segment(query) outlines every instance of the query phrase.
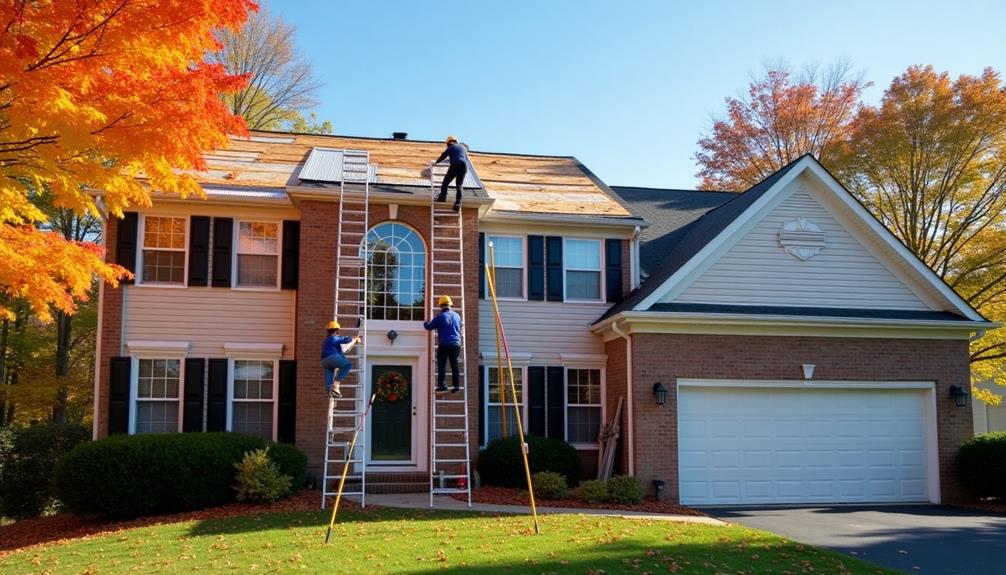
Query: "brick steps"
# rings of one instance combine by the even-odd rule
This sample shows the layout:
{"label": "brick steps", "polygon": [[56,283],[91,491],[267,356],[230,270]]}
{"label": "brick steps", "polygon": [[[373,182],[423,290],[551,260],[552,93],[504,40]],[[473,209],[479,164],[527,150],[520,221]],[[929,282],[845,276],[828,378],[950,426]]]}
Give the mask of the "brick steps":
{"label": "brick steps", "polygon": [[379,494],[420,493],[428,493],[430,488],[428,473],[420,472],[380,472],[376,473],[367,473],[366,493]]}

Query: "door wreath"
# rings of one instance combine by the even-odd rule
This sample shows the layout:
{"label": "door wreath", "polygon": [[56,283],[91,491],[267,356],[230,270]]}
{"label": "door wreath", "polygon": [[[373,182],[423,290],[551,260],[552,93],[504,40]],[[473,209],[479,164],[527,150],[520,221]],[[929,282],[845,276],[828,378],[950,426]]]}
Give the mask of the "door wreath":
{"label": "door wreath", "polygon": [[379,401],[390,403],[394,403],[406,398],[408,391],[408,383],[402,374],[396,371],[388,371],[381,375],[377,380],[375,393]]}

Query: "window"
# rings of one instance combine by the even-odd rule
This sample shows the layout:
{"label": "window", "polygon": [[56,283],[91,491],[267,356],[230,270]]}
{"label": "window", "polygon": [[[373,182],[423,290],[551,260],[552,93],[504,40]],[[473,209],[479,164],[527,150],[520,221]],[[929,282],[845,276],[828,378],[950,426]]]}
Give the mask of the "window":
{"label": "window", "polygon": [[[487,387],[487,415],[486,420],[487,424],[486,443],[503,436],[502,429],[503,414],[501,409],[500,386],[497,367],[485,367],[488,371],[486,379]],[[507,407],[506,416],[508,435],[515,436],[518,432],[510,390],[507,386],[504,390]],[[517,410],[521,415],[524,424],[523,377],[523,368],[513,368],[514,383],[519,404]]]}
{"label": "window", "polygon": [[601,299],[601,242],[597,240],[566,239],[564,243],[565,276],[565,300],[584,300],[597,301]]}
{"label": "window", "polygon": [[180,359],[139,359],[136,396],[135,434],[149,433],[178,432],[180,419]]}
{"label": "window", "polygon": [[239,222],[237,249],[237,287],[277,287],[279,272],[279,223],[247,222]]}
{"label": "window", "polygon": [[142,251],[142,266],[141,283],[185,284],[185,253],[187,220],[183,218],[151,216],[145,216],[143,220]]}
{"label": "window", "polygon": [[409,227],[399,223],[387,222],[376,226],[367,234],[367,280],[369,284],[368,319],[422,321],[425,313],[425,247],[419,235]]}
{"label": "window", "polygon": [[273,440],[275,370],[273,361],[262,361],[234,360],[233,365],[231,420],[230,431],[262,437],[267,440]]}
{"label": "window", "polygon": [[502,298],[524,298],[524,271],[523,239],[519,237],[489,236],[486,242],[491,242],[493,247],[495,270],[495,286],[496,296]]}
{"label": "window", "polygon": [[567,442],[572,443],[596,443],[601,425],[602,410],[601,401],[601,372],[597,369],[567,369]]}

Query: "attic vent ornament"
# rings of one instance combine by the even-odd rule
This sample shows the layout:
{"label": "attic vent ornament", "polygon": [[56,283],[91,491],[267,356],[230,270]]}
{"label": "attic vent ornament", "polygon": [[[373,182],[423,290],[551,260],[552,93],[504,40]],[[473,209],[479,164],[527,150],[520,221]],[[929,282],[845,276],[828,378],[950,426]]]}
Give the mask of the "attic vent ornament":
{"label": "attic vent ornament", "polygon": [[805,261],[817,255],[825,246],[825,234],[817,225],[803,217],[784,222],[779,232],[779,242],[786,252],[801,261]]}

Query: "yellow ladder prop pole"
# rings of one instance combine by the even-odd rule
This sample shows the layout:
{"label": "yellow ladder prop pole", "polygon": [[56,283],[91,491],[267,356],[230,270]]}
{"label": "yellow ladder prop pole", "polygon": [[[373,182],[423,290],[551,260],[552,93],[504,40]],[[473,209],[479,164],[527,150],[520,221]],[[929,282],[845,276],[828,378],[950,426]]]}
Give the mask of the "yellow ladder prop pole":
{"label": "yellow ladder prop pole", "polygon": [[[494,322],[495,337],[496,345],[497,371],[497,379],[501,417],[500,423],[501,429],[501,437],[505,438],[509,437],[509,432],[506,411],[507,404],[506,395],[506,384],[503,367],[503,358],[499,323]],[[495,275],[490,280],[495,286]],[[495,272],[495,267],[493,263],[492,267],[493,275]]]}
{"label": "yellow ladder prop pole", "polygon": [[345,481],[352,458],[359,432],[364,427],[366,418],[375,400],[376,394],[372,394],[366,409],[361,416],[358,424],[353,434],[338,486],[336,499],[332,509],[331,516],[326,535],[325,543],[328,544],[336,519],[337,511],[340,503]]}
{"label": "yellow ladder prop pole", "polygon": [[[512,401],[516,410],[517,399],[513,376],[512,367],[505,330],[502,323],[495,291],[495,265],[485,264],[487,275],[487,282],[492,300],[495,318],[500,333],[506,360]],[[516,420],[521,452],[530,500],[530,507],[532,511],[535,533],[540,534],[539,522],[536,511],[536,505],[527,455],[528,449],[524,436],[521,417],[517,416]],[[490,262],[494,262],[493,243],[489,242]]]}

